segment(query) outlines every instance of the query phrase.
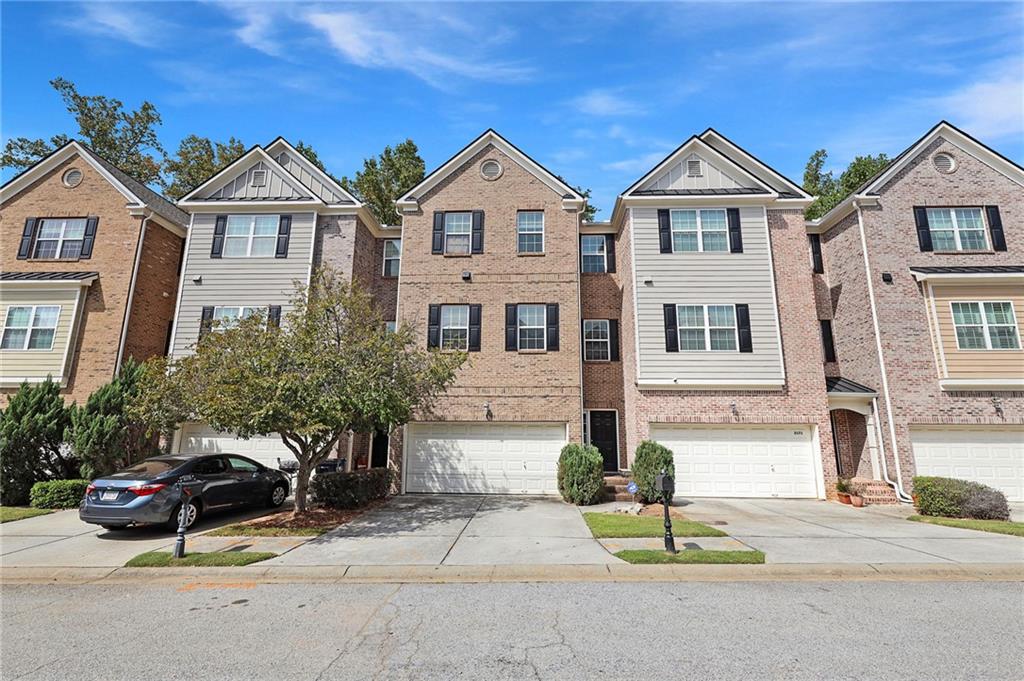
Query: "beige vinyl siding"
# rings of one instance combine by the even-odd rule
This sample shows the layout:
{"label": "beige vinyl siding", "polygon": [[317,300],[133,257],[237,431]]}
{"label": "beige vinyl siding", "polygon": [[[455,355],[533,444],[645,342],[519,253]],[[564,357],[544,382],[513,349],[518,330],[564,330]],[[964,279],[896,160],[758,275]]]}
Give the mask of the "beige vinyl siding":
{"label": "beige vinyl siding", "polygon": [[[210,254],[216,214],[195,214],[182,281],[182,291],[176,324],[172,356],[177,357],[183,356],[198,339],[203,306],[258,306],[281,305],[283,315],[288,309],[297,281],[305,285],[308,281],[313,236],[316,213],[292,213],[291,233],[287,258],[264,257],[254,258],[211,258]],[[243,206],[226,206],[225,214],[244,214]],[[197,284],[194,280],[201,275],[203,283]]]}
{"label": "beige vinyl siding", "polygon": [[[659,252],[657,208],[631,208],[634,236],[638,335],[639,343],[639,383],[660,383],[699,384],[703,381],[747,383],[776,382],[784,379],[773,290],[773,281],[764,211],[762,207],[742,207],[740,213],[744,253],[715,252],[663,254]],[[663,307],[664,303],[683,304],[749,304],[753,352],[723,351],[683,351],[671,353],[665,351]],[[647,279],[653,280],[653,285],[645,285]]]}
{"label": "beige vinyl siding", "polygon": [[942,353],[944,357],[948,378],[1024,378],[1024,350],[958,350],[951,308],[951,302],[1001,302],[1008,301],[1012,303],[1017,322],[1018,342],[1021,337],[1021,321],[1024,314],[1024,287],[1018,284],[1000,284],[996,285],[933,285],[934,313],[937,319]]}
{"label": "beige vinyl siding", "polygon": [[[233,199],[264,199],[268,200],[277,199],[289,199],[310,198],[307,191],[300,189],[297,181],[293,178],[287,177],[263,161],[259,161],[238,173],[225,183],[207,195],[205,198],[228,200]],[[252,170],[264,170],[267,174],[266,180],[263,186],[257,187],[251,186],[250,176]]]}
{"label": "beige vinyl siding", "polygon": [[0,350],[0,383],[5,385],[16,384],[23,380],[40,381],[51,375],[55,381],[66,379],[65,371],[72,354],[68,346],[73,343],[76,311],[76,301],[89,289],[76,285],[60,289],[41,286],[0,286],[0,296],[4,302],[0,306],[0,329],[6,321],[8,308],[33,305],[60,305],[60,310],[52,350]]}
{"label": "beige vinyl siding", "polygon": [[300,163],[293,158],[294,154],[288,151],[283,151],[275,159],[279,164],[296,177],[307,187],[313,190],[320,199],[329,204],[345,204],[352,205],[352,201],[323,182]]}

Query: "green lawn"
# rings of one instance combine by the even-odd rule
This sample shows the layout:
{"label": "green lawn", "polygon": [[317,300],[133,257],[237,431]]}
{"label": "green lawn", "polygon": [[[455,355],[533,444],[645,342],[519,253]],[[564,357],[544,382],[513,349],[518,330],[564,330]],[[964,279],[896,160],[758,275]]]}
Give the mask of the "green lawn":
{"label": "green lawn", "polygon": [[765,556],[761,551],[740,551],[718,550],[687,549],[674,554],[659,550],[622,550],[613,555],[631,564],[763,564]]}
{"label": "green lawn", "polygon": [[247,537],[285,537],[308,536],[318,536],[332,530],[335,526],[327,527],[285,528],[277,527],[260,527],[244,524],[233,524],[205,533],[206,536]]}
{"label": "green lawn", "polygon": [[[662,537],[664,533],[664,522],[662,518],[650,516],[637,516],[620,513],[608,513],[591,512],[582,514],[595,538],[633,538]],[[727,533],[697,522],[672,518],[673,535],[679,537],[725,537]]]}
{"label": "green lawn", "polygon": [[141,554],[133,558],[126,563],[125,567],[207,567],[242,566],[272,558],[278,554],[268,552],[215,552],[186,554],[183,559],[174,559],[172,552],[154,551]]}
{"label": "green lawn", "polygon": [[1020,522],[989,520],[965,519],[930,516],[914,515],[907,518],[911,521],[920,522],[957,528],[966,529],[1024,537],[1024,523]]}
{"label": "green lawn", "polygon": [[41,509],[26,507],[0,506],[0,523],[10,522],[47,514],[53,512],[48,509]]}

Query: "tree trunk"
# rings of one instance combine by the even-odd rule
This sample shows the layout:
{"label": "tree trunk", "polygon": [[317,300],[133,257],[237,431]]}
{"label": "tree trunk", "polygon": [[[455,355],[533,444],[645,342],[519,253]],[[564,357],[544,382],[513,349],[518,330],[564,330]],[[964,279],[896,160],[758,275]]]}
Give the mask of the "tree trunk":
{"label": "tree trunk", "polygon": [[300,461],[296,476],[295,497],[295,515],[301,514],[307,512],[307,496],[311,471],[312,470],[310,466]]}

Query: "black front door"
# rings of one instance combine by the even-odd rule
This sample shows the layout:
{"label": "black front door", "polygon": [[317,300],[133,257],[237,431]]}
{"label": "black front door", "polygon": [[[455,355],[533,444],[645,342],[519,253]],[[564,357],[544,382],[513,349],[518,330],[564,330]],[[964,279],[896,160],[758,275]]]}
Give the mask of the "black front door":
{"label": "black front door", "polygon": [[590,441],[601,453],[603,458],[605,471],[619,471],[618,450],[617,415],[616,411],[598,411],[590,410],[589,415],[589,435]]}
{"label": "black front door", "polygon": [[389,441],[388,434],[382,431],[376,431],[373,435],[371,451],[371,468],[383,468],[388,466],[388,445]]}

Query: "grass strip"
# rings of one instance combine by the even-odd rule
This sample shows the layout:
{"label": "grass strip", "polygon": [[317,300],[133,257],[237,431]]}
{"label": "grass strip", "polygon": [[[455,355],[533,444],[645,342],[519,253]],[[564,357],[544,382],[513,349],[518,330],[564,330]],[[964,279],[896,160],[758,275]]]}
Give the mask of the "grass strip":
{"label": "grass strip", "polygon": [[292,537],[319,536],[333,529],[335,525],[328,527],[297,527],[293,528],[283,527],[263,527],[239,523],[223,527],[204,533],[204,536],[235,537]]}
{"label": "grass strip", "polygon": [[[662,518],[651,516],[637,516],[620,513],[611,513],[589,512],[582,515],[595,538],[655,538],[664,536],[664,522]],[[673,534],[678,537],[725,537],[727,533],[698,522],[672,518]]]}
{"label": "grass strip", "polygon": [[911,521],[943,526],[1024,537],[1024,523],[1008,521],[950,518],[933,516],[914,515],[907,518]]}
{"label": "grass strip", "polygon": [[243,566],[276,557],[277,554],[269,552],[256,552],[228,551],[187,554],[183,559],[174,559],[172,552],[160,551],[153,551],[141,554],[126,562],[125,567],[222,567]]}
{"label": "grass strip", "polygon": [[0,506],[0,523],[11,522],[24,519],[48,514],[52,512],[50,509],[41,509],[26,507],[4,506]]}
{"label": "grass strip", "polygon": [[687,549],[674,554],[658,550],[622,550],[613,555],[631,564],[763,564],[765,559],[764,553],[756,550],[749,551],[719,550]]}

